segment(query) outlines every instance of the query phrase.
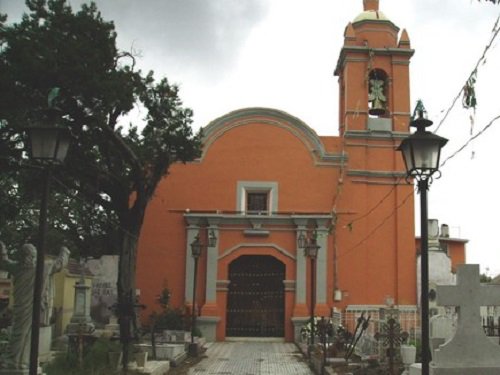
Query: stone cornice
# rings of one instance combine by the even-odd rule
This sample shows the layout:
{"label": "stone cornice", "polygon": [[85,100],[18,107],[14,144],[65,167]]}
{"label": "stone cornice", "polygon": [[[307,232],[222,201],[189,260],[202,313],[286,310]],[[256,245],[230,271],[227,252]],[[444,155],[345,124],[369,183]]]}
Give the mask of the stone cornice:
{"label": "stone cornice", "polygon": [[264,214],[260,215],[249,215],[242,213],[224,213],[188,212],[183,214],[187,225],[204,225],[208,222],[217,222],[218,225],[238,225],[252,228],[256,226],[281,225],[296,226],[302,222],[315,222],[318,227],[322,227],[326,225],[327,222],[331,222],[332,216],[331,214],[323,213],[306,213],[302,214],[294,213],[279,213],[268,215]]}
{"label": "stone cornice", "polygon": [[406,172],[390,171],[378,171],[358,170],[348,170],[347,173],[348,176],[362,177],[379,178],[402,178],[406,177]]}
{"label": "stone cornice", "polygon": [[[397,48],[371,48],[364,46],[348,46],[344,45],[341,50],[336,67],[334,71],[334,76],[339,76],[342,68],[346,60],[346,56],[350,53],[361,54],[365,54],[368,56],[369,53],[373,53],[376,55],[390,55],[403,56],[408,58],[408,59],[412,57],[415,51],[416,50],[411,49]],[[398,59],[397,64],[401,64],[404,62]]]}
{"label": "stone cornice", "polygon": [[254,108],[246,108],[234,111],[216,119],[203,128],[203,140],[204,146],[202,155],[200,160],[202,160],[212,145],[220,137],[232,129],[254,123],[258,123],[280,127],[290,132],[299,139],[313,156],[314,161],[323,165],[341,166],[347,159],[346,155],[338,154],[334,154],[327,152],[320,138],[315,131],[299,119],[285,112],[269,108],[264,108],[256,107]]}
{"label": "stone cornice", "polygon": [[395,140],[402,140],[408,137],[411,133],[403,132],[396,132],[392,131],[382,132],[373,132],[366,130],[350,130],[345,132],[345,138],[370,138],[374,139]]}

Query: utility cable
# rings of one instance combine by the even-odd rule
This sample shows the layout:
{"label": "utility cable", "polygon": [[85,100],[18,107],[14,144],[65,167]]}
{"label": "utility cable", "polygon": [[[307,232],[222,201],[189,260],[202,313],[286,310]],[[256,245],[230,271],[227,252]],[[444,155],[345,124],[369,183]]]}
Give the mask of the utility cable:
{"label": "utility cable", "polygon": [[[492,35],[489,42],[486,46],[481,56],[478,60],[474,68],[470,74],[466,81],[467,82],[476,75],[479,67],[482,62],[485,63],[486,61],[486,55],[489,50],[492,46],[500,31],[499,22],[500,24],[500,14],[496,20],[492,30]],[[443,124],[447,118],[449,114],[456,104],[456,103],[464,91],[465,85],[461,87],[461,88],[457,95],[454,98],[450,107],[446,111],[445,115],[440,121],[437,127],[434,131],[434,133],[438,133],[437,132]]]}

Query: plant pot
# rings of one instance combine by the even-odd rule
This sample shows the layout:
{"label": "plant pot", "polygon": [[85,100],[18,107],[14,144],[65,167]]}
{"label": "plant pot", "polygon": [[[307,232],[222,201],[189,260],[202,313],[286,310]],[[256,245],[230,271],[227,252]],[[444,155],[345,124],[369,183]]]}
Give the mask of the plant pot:
{"label": "plant pot", "polygon": [[108,353],[108,357],[109,363],[111,368],[115,369],[119,369],[121,365],[122,359],[122,353],[121,351],[119,352],[110,352]]}
{"label": "plant pot", "polygon": [[408,365],[415,363],[416,359],[416,348],[415,346],[407,345],[401,345],[400,352],[401,350],[401,355],[403,364]]}
{"label": "plant pot", "polygon": [[192,357],[198,357],[200,353],[200,348],[198,344],[196,343],[190,343],[188,346],[188,354]]}
{"label": "plant pot", "polygon": [[146,365],[148,356],[148,352],[147,351],[145,352],[141,352],[135,353],[135,360],[137,364],[137,367],[144,368]]}

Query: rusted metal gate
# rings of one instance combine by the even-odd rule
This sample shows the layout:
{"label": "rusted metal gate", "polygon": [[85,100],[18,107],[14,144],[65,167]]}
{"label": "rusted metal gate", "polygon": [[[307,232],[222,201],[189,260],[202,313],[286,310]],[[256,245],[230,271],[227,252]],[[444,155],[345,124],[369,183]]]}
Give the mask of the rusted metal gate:
{"label": "rusted metal gate", "polygon": [[229,277],[230,281],[228,295],[226,336],[233,337],[284,337],[284,291],[285,265],[272,256],[260,256],[244,255],[232,262],[229,268]]}

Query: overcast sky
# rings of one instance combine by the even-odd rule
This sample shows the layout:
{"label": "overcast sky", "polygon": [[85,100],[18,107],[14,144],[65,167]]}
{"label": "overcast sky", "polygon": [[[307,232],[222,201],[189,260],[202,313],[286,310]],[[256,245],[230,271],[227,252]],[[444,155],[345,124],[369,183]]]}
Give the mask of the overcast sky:
{"label": "overcast sky", "polygon": [[[320,135],[338,135],[337,80],[333,72],[343,41],[344,27],[362,11],[362,0],[97,0],[97,4],[105,19],[114,21],[117,29],[119,48],[139,54],[138,66],[144,70],[154,70],[158,79],[165,76],[172,82],[179,84],[185,105],[194,109],[194,127],[199,128],[232,110],[257,106],[277,108],[303,120]],[[412,46],[416,51],[411,63],[411,98],[413,107],[417,98],[422,98],[432,120],[437,125],[468,77],[489,42],[495,22],[500,13],[500,6],[474,0],[380,0],[380,10],[402,29],[407,28]],[[429,216],[449,225],[452,236],[469,239],[467,257],[468,263],[480,263],[482,271],[492,275],[500,273],[500,247],[496,235],[500,228],[500,209],[499,180],[500,124],[495,124],[442,168],[442,178],[434,182],[429,191]],[[500,52],[496,41],[478,72],[478,107],[474,117],[474,134],[500,113]],[[444,158],[454,153],[471,135],[471,112],[461,109],[460,100],[437,133],[451,140],[443,150]],[[0,11],[8,14],[11,21],[18,20],[23,10],[22,0],[0,0]],[[70,0],[70,4],[77,8],[82,0]]]}

